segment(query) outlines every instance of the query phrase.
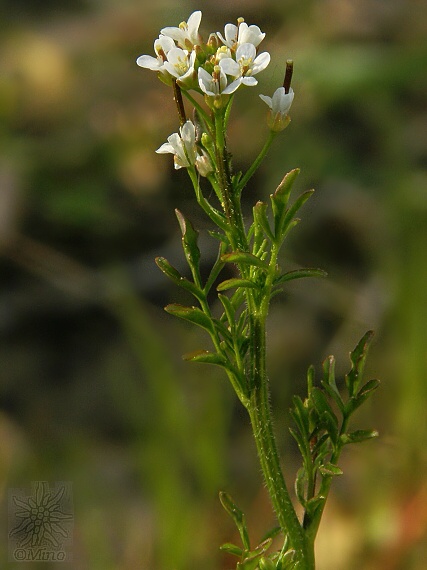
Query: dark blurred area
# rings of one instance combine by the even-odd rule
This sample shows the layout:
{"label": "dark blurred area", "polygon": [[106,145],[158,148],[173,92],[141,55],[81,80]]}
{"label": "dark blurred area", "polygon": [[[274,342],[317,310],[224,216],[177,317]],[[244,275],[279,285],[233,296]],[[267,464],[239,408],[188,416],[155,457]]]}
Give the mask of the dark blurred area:
{"label": "dark blurred area", "polygon": [[[161,255],[186,272],[174,210],[178,206],[200,230],[206,269],[216,256],[216,243],[208,236],[209,222],[196,206],[185,171],[174,172],[171,158],[153,153],[179,125],[171,93],[152,73],[135,66],[137,55],[150,54],[161,27],[177,25],[196,9],[203,10],[201,32],[205,36],[242,16],[268,34],[261,46],[273,59],[256,87],[237,93],[231,118],[229,143],[237,170],[248,168],[266,138],[265,108],[257,94],[270,94],[282,83],[285,59],[294,59],[292,123],[277,141],[243,197],[247,214],[258,199],[267,199],[286,171],[299,166],[298,193],[312,187],[317,191],[302,211],[302,222],[290,237],[282,261],[284,267],[323,267],[329,279],[291,283],[273,302],[269,324],[269,362],[277,436],[287,458],[288,485],[299,466],[297,451],[288,433],[291,394],[303,392],[307,367],[334,353],[341,378],[349,367],[348,353],[368,328],[377,332],[365,374],[382,379],[382,386],[370,405],[358,415],[359,428],[378,428],[381,439],[355,447],[342,458],[344,476],[336,482],[318,539],[318,570],[424,570],[427,566],[427,260],[427,5],[421,0],[270,0],[200,3],[70,0],[3,0],[0,6],[0,493],[5,506],[9,487],[29,487],[31,481],[72,481],[74,501],[73,568],[112,570],[220,569],[233,566],[217,549],[221,543],[237,539],[217,498],[217,491],[225,488],[246,511],[255,542],[275,523],[262,483],[248,421],[220,370],[181,362],[182,353],[209,346],[208,339],[162,312],[167,302],[190,302],[156,268],[153,257]],[[0,560],[7,561],[7,507],[2,508]]]}

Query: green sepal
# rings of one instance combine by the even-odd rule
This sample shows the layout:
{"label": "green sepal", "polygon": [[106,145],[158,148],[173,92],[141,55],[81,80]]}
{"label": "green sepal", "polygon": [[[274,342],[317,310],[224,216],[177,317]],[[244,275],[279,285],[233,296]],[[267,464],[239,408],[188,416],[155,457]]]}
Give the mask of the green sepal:
{"label": "green sepal", "polygon": [[244,552],[240,547],[231,543],[226,543],[220,546],[220,550],[232,555],[234,555],[241,558]]}
{"label": "green sepal", "polygon": [[254,255],[248,252],[243,252],[237,251],[222,255],[221,260],[227,263],[232,263],[249,265],[258,267],[268,272],[268,267],[267,263]]}
{"label": "green sepal", "polygon": [[205,296],[204,292],[196,285],[181,275],[165,258],[161,257],[156,257],[155,261],[160,270],[168,277],[177,285],[182,288],[188,291],[199,300],[204,300]]}
{"label": "green sepal", "polygon": [[232,278],[224,281],[220,283],[217,287],[217,291],[225,291],[231,289],[240,287],[245,288],[259,288],[259,286],[254,282],[246,279]]}
{"label": "green sepal", "polygon": [[326,277],[327,273],[321,269],[317,268],[307,268],[303,269],[293,270],[279,276],[275,278],[273,282],[273,286],[277,286],[289,281],[302,278],[309,277]]}
{"label": "green sepal", "polygon": [[365,441],[374,438],[378,437],[379,435],[378,431],[374,430],[356,430],[356,431],[342,435],[340,439],[343,444],[357,443]]}
{"label": "green sepal", "polygon": [[215,330],[214,325],[211,319],[201,310],[199,308],[183,306],[178,304],[170,304],[165,307],[165,311],[173,315],[183,319],[196,325],[208,331],[209,333],[214,334]]}
{"label": "green sepal", "polygon": [[199,266],[200,260],[200,250],[198,246],[198,233],[191,224],[177,208],[175,212],[181,229],[183,249],[188,263],[193,273],[195,272],[200,280]]}
{"label": "green sepal", "polygon": [[343,474],[343,472],[338,466],[331,463],[326,464],[319,467],[319,470],[323,476],[338,476]]}
{"label": "green sepal", "polygon": [[196,362],[206,363],[216,365],[227,368],[228,362],[223,356],[217,353],[210,352],[206,350],[198,350],[188,353],[184,354],[182,358],[187,361]]}
{"label": "green sepal", "polygon": [[351,397],[355,396],[360,384],[362,378],[364,366],[368,350],[373,338],[373,331],[368,331],[362,338],[354,350],[350,354],[350,358],[352,365],[350,372],[345,376],[345,380],[349,395]]}
{"label": "green sepal", "polygon": [[266,236],[272,241],[274,241],[274,235],[270,227],[266,212],[268,206],[265,202],[258,201],[253,209],[253,214],[255,223],[261,228]]}
{"label": "green sepal", "polygon": [[221,491],[219,494],[220,501],[223,507],[233,520],[238,530],[245,550],[250,551],[250,544],[248,532],[244,513],[241,511],[233,501],[229,494],[225,492]]}

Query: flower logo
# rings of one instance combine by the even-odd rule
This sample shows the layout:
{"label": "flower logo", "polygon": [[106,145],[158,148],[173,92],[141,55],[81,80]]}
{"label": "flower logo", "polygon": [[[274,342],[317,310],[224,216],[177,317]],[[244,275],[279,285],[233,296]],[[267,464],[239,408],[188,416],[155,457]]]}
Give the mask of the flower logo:
{"label": "flower logo", "polygon": [[48,483],[44,481],[34,483],[33,494],[24,498],[12,494],[12,502],[14,506],[14,516],[17,522],[9,532],[9,538],[13,540],[19,549],[45,547],[52,549],[61,549],[63,540],[69,538],[69,524],[73,518],[73,514],[62,511],[66,497],[67,485],[63,483],[53,490],[50,489]]}

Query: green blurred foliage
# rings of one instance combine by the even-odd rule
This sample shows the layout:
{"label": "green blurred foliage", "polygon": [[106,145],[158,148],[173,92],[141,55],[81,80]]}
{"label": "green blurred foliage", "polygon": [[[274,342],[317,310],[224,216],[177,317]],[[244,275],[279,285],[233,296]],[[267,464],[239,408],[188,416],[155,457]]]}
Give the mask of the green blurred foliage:
{"label": "green blurred foliage", "polygon": [[[299,191],[313,186],[317,192],[302,212],[303,222],[294,233],[284,266],[322,266],[330,275],[325,282],[292,283],[273,305],[270,321],[270,371],[277,431],[283,450],[291,446],[290,475],[297,471],[296,453],[288,433],[290,394],[303,391],[306,366],[335,353],[341,376],[348,368],[348,352],[365,330],[376,329],[376,339],[368,361],[368,374],[382,379],[382,386],[360,424],[378,428],[382,437],[343,457],[344,477],[337,482],[318,540],[319,570],[423,570],[427,556],[427,411],[427,268],[424,257],[427,240],[427,7],[418,0],[268,0],[229,2],[123,2],[31,2],[24,0],[1,3],[0,74],[0,379],[0,489],[3,502],[10,487],[29,486],[30,480],[72,480],[75,505],[74,566],[84,569],[226,568],[229,562],[216,549],[232,532],[217,502],[217,490],[227,488],[246,509],[255,542],[274,523],[260,479],[247,421],[220,372],[181,362],[180,355],[208,341],[162,312],[162,306],[184,294],[173,289],[153,264],[155,255],[166,255],[176,267],[185,268],[173,209],[178,206],[201,230],[206,265],[214,258],[216,245],[202,232],[210,227],[196,207],[184,172],[174,172],[170,160],[153,152],[178,127],[171,93],[150,73],[135,66],[136,56],[150,52],[160,27],[177,24],[197,8],[203,9],[202,33],[218,30],[241,15],[268,33],[262,45],[273,57],[258,86],[238,94],[230,125],[230,145],[237,170],[247,168],[268,133],[258,93],[269,94],[282,83],[285,59],[295,59],[293,121],[277,142],[246,193],[245,208],[272,192],[286,170],[300,166]],[[6,559],[7,513],[2,509],[2,558]]]}

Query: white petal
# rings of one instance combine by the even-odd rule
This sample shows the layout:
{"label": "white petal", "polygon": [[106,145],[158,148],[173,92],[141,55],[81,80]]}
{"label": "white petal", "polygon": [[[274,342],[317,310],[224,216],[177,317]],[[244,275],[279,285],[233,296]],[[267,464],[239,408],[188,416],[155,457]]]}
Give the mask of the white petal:
{"label": "white petal", "polygon": [[239,28],[239,44],[246,43],[250,43],[257,47],[265,37],[265,33],[262,33],[259,27],[255,25],[247,26],[247,23],[242,23]]}
{"label": "white petal", "polygon": [[164,143],[154,152],[159,153],[170,153],[175,154],[175,150],[173,146],[171,144],[167,143]]}
{"label": "white petal", "polygon": [[194,11],[190,16],[187,23],[188,29],[188,34],[190,39],[194,44],[198,39],[198,32],[201,21],[202,15],[202,11]]}
{"label": "white petal", "polygon": [[254,74],[258,73],[263,70],[267,67],[270,61],[270,54],[267,52],[263,52],[257,56],[254,62],[253,69],[252,73]]}
{"label": "white petal", "polygon": [[240,45],[239,46],[236,51],[236,60],[238,61],[241,59],[247,60],[250,59],[254,60],[256,56],[256,49],[254,45],[250,43],[244,43]]}
{"label": "white petal", "polygon": [[271,110],[272,107],[272,98],[268,97],[270,96],[261,95],[260,93],[259,97],[268,105]]}
{"label": "white petal", "polygon": [[225,58],[221,60],[220,59],[219,65],[222,71],[228,75],[230,75],[236,77],[240,75],[240,67],[238,63],[232,59],[230,58]]}
{"label": "white petal", "polygon": [[201,89],[205,94],[210,95],[214,95],[216,94],[212,92],[212,84],[213,80],[211,75],[204,69],[200,67],[199,66],[198,73],[198,79],[199,85]]}
{"label": "white petal", "polygon": [[238,89],[242,82],[242,78],[240,77],[234,81],[227,86],[222,92],[222,94],[231,94],[235,92]]}
{"label": "white petal", "polygon": [[167,57],[169,62],[173,65],[175,65],[188,61],[188,52],[178,47],[174,47],[168,52]]}
{"label": "white petal", "polygon": [[247,86],[253,86],[257,85],[258,82],[257,79],[251,76],[247,76],[242,78],[242,84],[243,84]]}
{"label": "white petal", "polygon": [[179,28],[177,27],[167,27],[162,29],[161,30],[161,34],[170,38],[171,38],[176,41],[181,45],[183,41],[184,39],[185,41],[185,32]]}
{"label": "white petal", "polygon": [[163,62],[158,59],[148,55],[142,55],[137,58],[136,62],[138,66],[152,70],[158,70],[162,67],[163,63]]}
{"label": "white petal", "polygon": [[223,43],[224,44],[230,48],[234,47],[233,46],[237,41],[237,37],[238,29],[236,25],[229,23],[227,24],[226,24],[224,29],[225,39],[220,32],[217,32],[218,37],[220,38]]}
{"label": "white petal", "polygon": [[154,47],[157,54],[161,49],[166,55],[174,46],[175,48],[175,44],[172,38],[166,36],[160,35],[158,39],[154,42]]}
{"label": "white petal", "polygon": [[285,115],[287,114],[291,106],[294,97],[294,93],[291,87],[289,93],[286,93],[284,88],[280,87],[274,92],[272,100],[272,109],[274,114],[281,113],[279,114]]}
{"label": "white petal", "polygon": [[180,128],[182,140],[186,143],[194,145],[195,143],[195,127],[191,120],[187,120],[185,124]]}

